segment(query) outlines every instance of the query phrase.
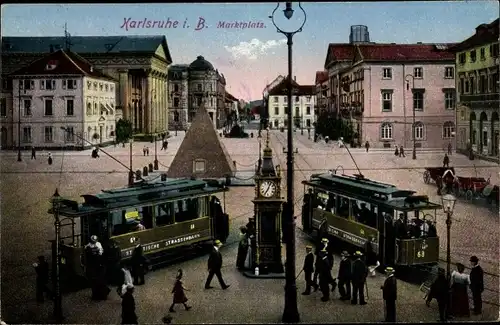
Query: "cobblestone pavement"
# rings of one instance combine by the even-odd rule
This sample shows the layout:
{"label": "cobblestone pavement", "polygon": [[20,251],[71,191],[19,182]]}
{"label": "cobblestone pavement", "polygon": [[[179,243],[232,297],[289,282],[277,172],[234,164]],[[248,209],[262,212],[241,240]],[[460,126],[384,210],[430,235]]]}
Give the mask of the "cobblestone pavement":
{"label": "cobblestone pavement", "polygon": [[[38,160],[29,160],[29,152],[23,153],[24,161],[17,163],[15,152],[2,152],[0,158],[2,193],[1,207],[2,215],[2,289],[1,294],[2,318],[8,322],[34,323],[47,321],[51,310],[50,303],[39,306],[34,301],[34,271],[31,265],[38,254],[50,255],[48,240],[53,238],[53,220],[46,212],[49,207],[49,199],[57,186],[62,196],[76,199],[82,194],[98,192],[102,189],[126,185],[128,171],[103,153],[99,159],[90,158],[90,149],[82,152],[52,152],[54,163],[50,167],[43,152],[38,152]],[[148,284],[137,289],[136,296],[140,321],[146,323],[158,323],[167,310],[171,297],[169,293],[177,268],[182,267],[186,274],[185,283],[193,290],[187,293],[194,307],[189,313],[178,309],[173,322],[185,323],[208,322],[280,322],[283,306],[283,280],[256,280],[243,277],[234,269],[236,249],[235,244],[225,247],[225,277],[232,286],[227,292],[216,288],[207,293],[202,289],[206,273],[206,256],[158,270],[148,275]],[[452,260],[458,262],[467,262],[470,255],[478,255],[485,270],[496,275],[487,286],[497,290],[492,299],[498,302],[498,211],[483,205],[474,205],[459,201],[455,209],[452,233]],[[401,188],[414,189],[439,202],[434,184],[425,185],[422,178],[423,167],[441,165],[443,153],[419,153],[415,162],[411,157],[397,158],[390,152],[365,152],[360,149],[352,149],[353,156],[365,176],[376,180],[395,184]],[[378,321],[383,318],[382,303],[379,289],[382,278],[370,280],[369,288],[370,298],[368,306],[351,306],[335,300],[323,305],[319,300],[319,294],[307,297],[299,296],[299,306],[303,322],[335,322]],[[300,215],[300,207],[303,189],[300,182],[312,174],[343,165],[347,174],[353,173],[354,164],[346,151],[331,144],[315,143],[296,133],[295,144],[299,151],[295,159],[296,166],[295,179],[296,215]],[[64,296],[64,308],[68,323],[111,323],[119,321],[120,301],[114,292],[107,302],[97,305],[88,299],[88,290]],[[434,321],[437,317],[435,305],[428,312],[417,286],[400,281],[398,309],[400,321]],[[227,242],[235,242],[238,227],[245,224],[253,212],[253,188],[231,188],[226,195],[226,208],[231,217],[232,234]],[[253,170],[258,157],[258,138],[248,139],[222,139],[239,170]],[[450,161],[460,175],[491,176],[492,182],[499,184],[498,166],[485,161],[469,161],[465,156],[453,155]],[[133,168],[138,169],[154,161],[154,145],[149,143],[133,143]],[[184,134],[169,139],[169,150],[162,152],[158,141],[158,157],[161,169],[166,170],[182,140]],[[286,143],[284,134],[272,130],[270,144],[276,154],[275,163],[286,169],[285,156],[281,149]],[[129,159],[129,147],[103,148],[127,166]],[[498,319],[498,307],[486,304],[483,319]],[[444,215],[438,213],[438,234],[445,239]],[[304,255],[301,248],[305,243],[298,233],[298,270]],[[141,152],[144,145],[150,147],[150,157],[144,157]],[[299,290],[303,288],[303,280],[298,278]],[[443,256],[446,242],[441,240]],[[471,163],[477,164],[475,171]]]}

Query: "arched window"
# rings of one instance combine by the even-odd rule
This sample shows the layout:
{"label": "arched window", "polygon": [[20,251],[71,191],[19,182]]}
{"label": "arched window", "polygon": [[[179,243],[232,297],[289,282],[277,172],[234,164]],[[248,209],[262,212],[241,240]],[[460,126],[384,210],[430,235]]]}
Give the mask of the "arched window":
{"label": "arched window", "polygon": [[92,105],[89,101],[87,104],[87,107],[86,112],[87,116],[91,116],[92,114]]}
{"label": "arched window", "polygon": [[98,107],[97,103],[94,103],[93,115],[98,115]]}
{"label": "arched window", "polygon": [[448,121],[444,123],[443,128],[443,138],[446,139],[452,138],[455,134],[455,127],[453,122],[449,121]]}
{"label": "arched window", "polygon": [[384,140],[391,140],[393,136],[393,128],[391,123],[383,123],[381,126],[381,139]]}
{"label": "arched window", "polygon": [[423,140],[424,138],[424,126],[422,122],[416,122],[414,128],[414,136],[416,140]]}

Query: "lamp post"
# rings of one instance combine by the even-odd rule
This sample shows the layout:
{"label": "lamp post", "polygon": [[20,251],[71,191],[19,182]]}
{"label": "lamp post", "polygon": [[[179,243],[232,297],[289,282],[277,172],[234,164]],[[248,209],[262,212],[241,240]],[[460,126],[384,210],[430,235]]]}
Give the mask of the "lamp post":
{"label": "lamp post", "polygon": [[[288,52],[288,107],[287,116],[288,120],[287,131],[287,205],[288,216],[285,216],[287,221],[286,226],[288,229],[287,233],[286,254],[286,274],[285,297],[285,303],[282,321],[286,323],[295,323],[300,322],[300,317],[297,304],[297,296],[295,260],[295,230],[294,207],[294,180],[293,156],[294,152],[293,148],[292,89],[292,53],[293,37],[296,33],[301,32],[306,22],[306,14],[299,1],[299,7],[304,15],[304,19],[301,25],[297,30],[290,32],[285,32],[276,25],[274,18],[275,13],[279,6],[279,2],[270,17],[278,32],[286,36],[287,40]],[[286,2],[286,7],[283,11],[284,15],[288,20],[292,18],[294,11],[292,8],[292,2]]]}
{"label": "lamp post", "polygon": [[[416,139],[415,118],[416,120],[415,112],[415,108],[412,102],[412,115],[413,119],[412,126],[413,142],[412,159],[416,160]],[[412,74],[408,74],[405,78],[406,82],[407,90],[409,90],[409,80],[411,77],[412,83],[412,97],[415,86],[414,85],[414,81],[415,81],[414,77]]]}
{"label": "lamp post", "polygon": [[60,265],[61,261],[60,246],[60,232],[61,222],[59,216],[60,196],[56,187],[56,189],[51,199],[52,208],[55,220],[54,222],[55,232],[55,251],[53,257],[55,260],[54,267],[54,273],[55,277],[53,282],[54,298],[54,305],[53,314],[56,321],[61,322],[63,317],[62,314],[62,300],[60,284]]}
{"label": "lamp post", "polygon": [[[451,229],[452,221],[451,219],[456,201],[456,197],[451,194],[446,194],[441,197],[442,204],[444,212],[446,215],[446,220],[447,242],[447,246],[446,250],[447,256],[446,260],[447,266],[447,276],[448,284],[451,280]],[[451,291],[449,298],[448,303],[451,303]]]}
{"label": "lamp post", "polygon": [[18,87],[18,100],[19,104],[18,117],[18,154],[17,161],[20,162],[22,161],[21,146],[21,88],[20,88],[22,80],[20,79],[19,78]]}

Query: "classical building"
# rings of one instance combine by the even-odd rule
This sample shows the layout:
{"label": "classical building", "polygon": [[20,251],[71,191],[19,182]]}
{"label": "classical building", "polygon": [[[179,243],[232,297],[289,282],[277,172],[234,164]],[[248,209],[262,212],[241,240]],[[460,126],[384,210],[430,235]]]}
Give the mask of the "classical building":
{"label": "classical building", "polygon": [[130,120],[133,124],[134,132],[138,134],[166,133],[168,124],[168,102],[167,83],[168,67],[172,61],[165,36],[81,36],[79,37],[2,37],[2,98],[6,98],[7,111],[12,105],[12,81],[6,76],[15,70],[27,65],[44,56],[59,49],[68,49],[80,55],[92,64],[95,69],[99,69],[119,82],[115,89],[115,95],[117,99],[117,109],[122,110],[123,118]]}
{"label": "classical building", "polygon": [[[10,147],[19,145],[23,147],[33,146],[37,148],[55,148],[70,147],[82,149],[97,144],[111,143],[114,139],[115,123],[115,80],[96,69],[87,61],[74,52],[62,50],[58,50],[12,73],[9,79],[13,81],[13,110],[3,110],[6,106],[2,105],[2,118],[1,136],[2,146]],[[66,131],[60,128],[65,127]]]}
{"label": "classical building", "polygon": [[327,71],[317,71],[315,78],[315,90],[316,100],[315,113],[317,116],[324,112],[328,111],[328,91],[329,77]]}
{"label": "classical building", "polygon": [[217,129],[222,127],[226,121],[225,98],[226,90],[225,92],[226,81],[223,74],[220,74],[209,61],[205,60],[203,56],[198,56],[196,60],[189,65],[183,64],[172,65],[168,74],[169,84],[169,100],[171,108],[169,112],[171,128],[181,130],[187,129],[193,120],[197,110],[203,104]]}
{"label": "classical building", "polygon": [[[315,89],[315,85],[299,85],[295,80],[292,81],[293,87],[293,101],[292,106],[293,122],[296,128],[301,129],[307,129],[312,128],[315,121],[315,114],[314,109],[316,102]],[[289,81],[285,78],[273,88],[269,90],[268,95],[265,99],[265,104],[269,114],[269,126],[273,128],[286,127],[288,124],[288,120],[286,112],[288,105],[288,99],[287,95],[288,89],[287,83]]]}
{"label": "classical building", "polygon": [[498,110],[500,106],[499,97],[499,18],[489,24],[482,24],[477,27],[474,35],[453,47],[452,51],[456,54],[457,108],[457,150],[466,152],[469,146],[477,153],[484,156],[497,157],[499,153],[499,119]]}

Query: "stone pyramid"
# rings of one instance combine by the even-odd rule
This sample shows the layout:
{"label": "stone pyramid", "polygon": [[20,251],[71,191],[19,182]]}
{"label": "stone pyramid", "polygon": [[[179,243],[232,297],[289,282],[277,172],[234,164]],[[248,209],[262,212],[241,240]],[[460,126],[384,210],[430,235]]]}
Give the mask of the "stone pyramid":
{"label": "stone pyramid", "polygon": [[190,127],[187,132],[183,141],[167,173],[169,178],[182,178],[186,177],[207,178],[225,178],[226,176],[233,177],[235,173],[235,168],[232,160],[220,138],[207,111],[202,105],[197,111],[196,115]]}

